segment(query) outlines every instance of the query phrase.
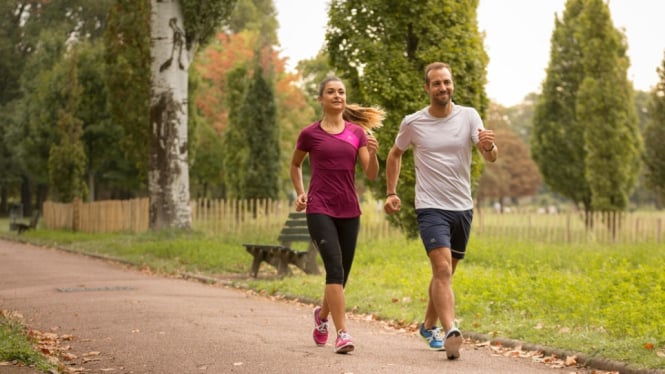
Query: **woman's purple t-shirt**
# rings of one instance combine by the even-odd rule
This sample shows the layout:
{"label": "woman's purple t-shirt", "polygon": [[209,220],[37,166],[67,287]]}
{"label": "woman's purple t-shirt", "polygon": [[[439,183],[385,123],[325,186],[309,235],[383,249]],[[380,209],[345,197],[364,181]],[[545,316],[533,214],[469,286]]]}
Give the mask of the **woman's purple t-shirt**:
{"label": "woman's purple t-shirt", "polygon": [[307,213],[319,213],[338,218],[345,218],[358,217],[361,213],[355,186],[355,166],[359,148],[367,145],[367,137],[363,129],[359,126],[346,121],[344,130],[338,134],[330,134],[321,128],[319,120],[302,130],[297,140],[296,149],[309,153],[312,176],[309,184],[307,208]]}

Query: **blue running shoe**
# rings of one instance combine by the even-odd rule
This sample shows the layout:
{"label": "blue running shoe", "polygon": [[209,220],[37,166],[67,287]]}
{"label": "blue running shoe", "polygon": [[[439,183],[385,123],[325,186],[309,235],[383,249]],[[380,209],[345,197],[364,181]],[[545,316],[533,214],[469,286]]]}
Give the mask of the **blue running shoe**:
{"label": "blue running shoe", "polygon": [[445,335],[445,341],[444,346],[447,353],[447,357],[450,361],[456,359],[460,357],[460,348],[463,342],[463,338],[460,330],[456,327],[452,327]]}
{"label": "blue running shoe", "polygon": [[419,332],[420,336],[426,341],[428,345],[430,350],[440,351],[444,349],[443,339],[441,337],[440,332],[440,328],[436,327],[429,329],[425,329],[424,323],[420,325]]}

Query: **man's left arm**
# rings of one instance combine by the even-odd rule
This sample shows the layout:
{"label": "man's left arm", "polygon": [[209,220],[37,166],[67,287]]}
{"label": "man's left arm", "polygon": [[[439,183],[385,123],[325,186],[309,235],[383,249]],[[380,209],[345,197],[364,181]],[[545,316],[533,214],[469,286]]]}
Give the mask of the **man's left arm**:
{"label": "man's left arm", "polygon": [[495,142],[495,133],[491,130],[483,129],[479,129],[477,146],[485,160],[491,162],[495,162],[498,157],[498,148]]}

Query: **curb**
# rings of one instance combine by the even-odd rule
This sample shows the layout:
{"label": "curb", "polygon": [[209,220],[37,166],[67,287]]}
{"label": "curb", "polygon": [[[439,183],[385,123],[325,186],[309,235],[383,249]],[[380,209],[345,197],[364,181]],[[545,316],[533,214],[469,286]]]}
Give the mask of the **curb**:
{"label": "curb", "polygon": [[488,335],[465,331],[464,335],[476,341],[489,341],[491,345],[499,345],[512,348],[521,347],[525,350],[541,352],[546,355],[554,355],[561,358],[575,356],[578,362],[582,367],[625,374],[665,374],[665,370],[643,368],[621,362],[593,356],[583,353],[563,350],[501,337],[493,338]]}

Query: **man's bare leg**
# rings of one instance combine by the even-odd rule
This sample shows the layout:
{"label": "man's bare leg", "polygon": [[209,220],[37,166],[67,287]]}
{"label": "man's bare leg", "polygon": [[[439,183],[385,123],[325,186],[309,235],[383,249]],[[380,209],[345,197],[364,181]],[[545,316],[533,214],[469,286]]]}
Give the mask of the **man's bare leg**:
{"label": "man's bare leg", "polygon": [[430,262],[432,267],[432,277],[429,288],[429,292],[430,300],[426,312],[425,326],[433,326],[429,323],[435,324],[437,318],[441,323],[446,334],[444,344],[449,359],[455,359],[459,357],[459,349],[463,341],[460,331],[451,331],[455,326],[455,300],[452,285],[452,277],[457,264],[458,260],[452,258],[450,248],[441,247],[431,250],[429,253]]}

